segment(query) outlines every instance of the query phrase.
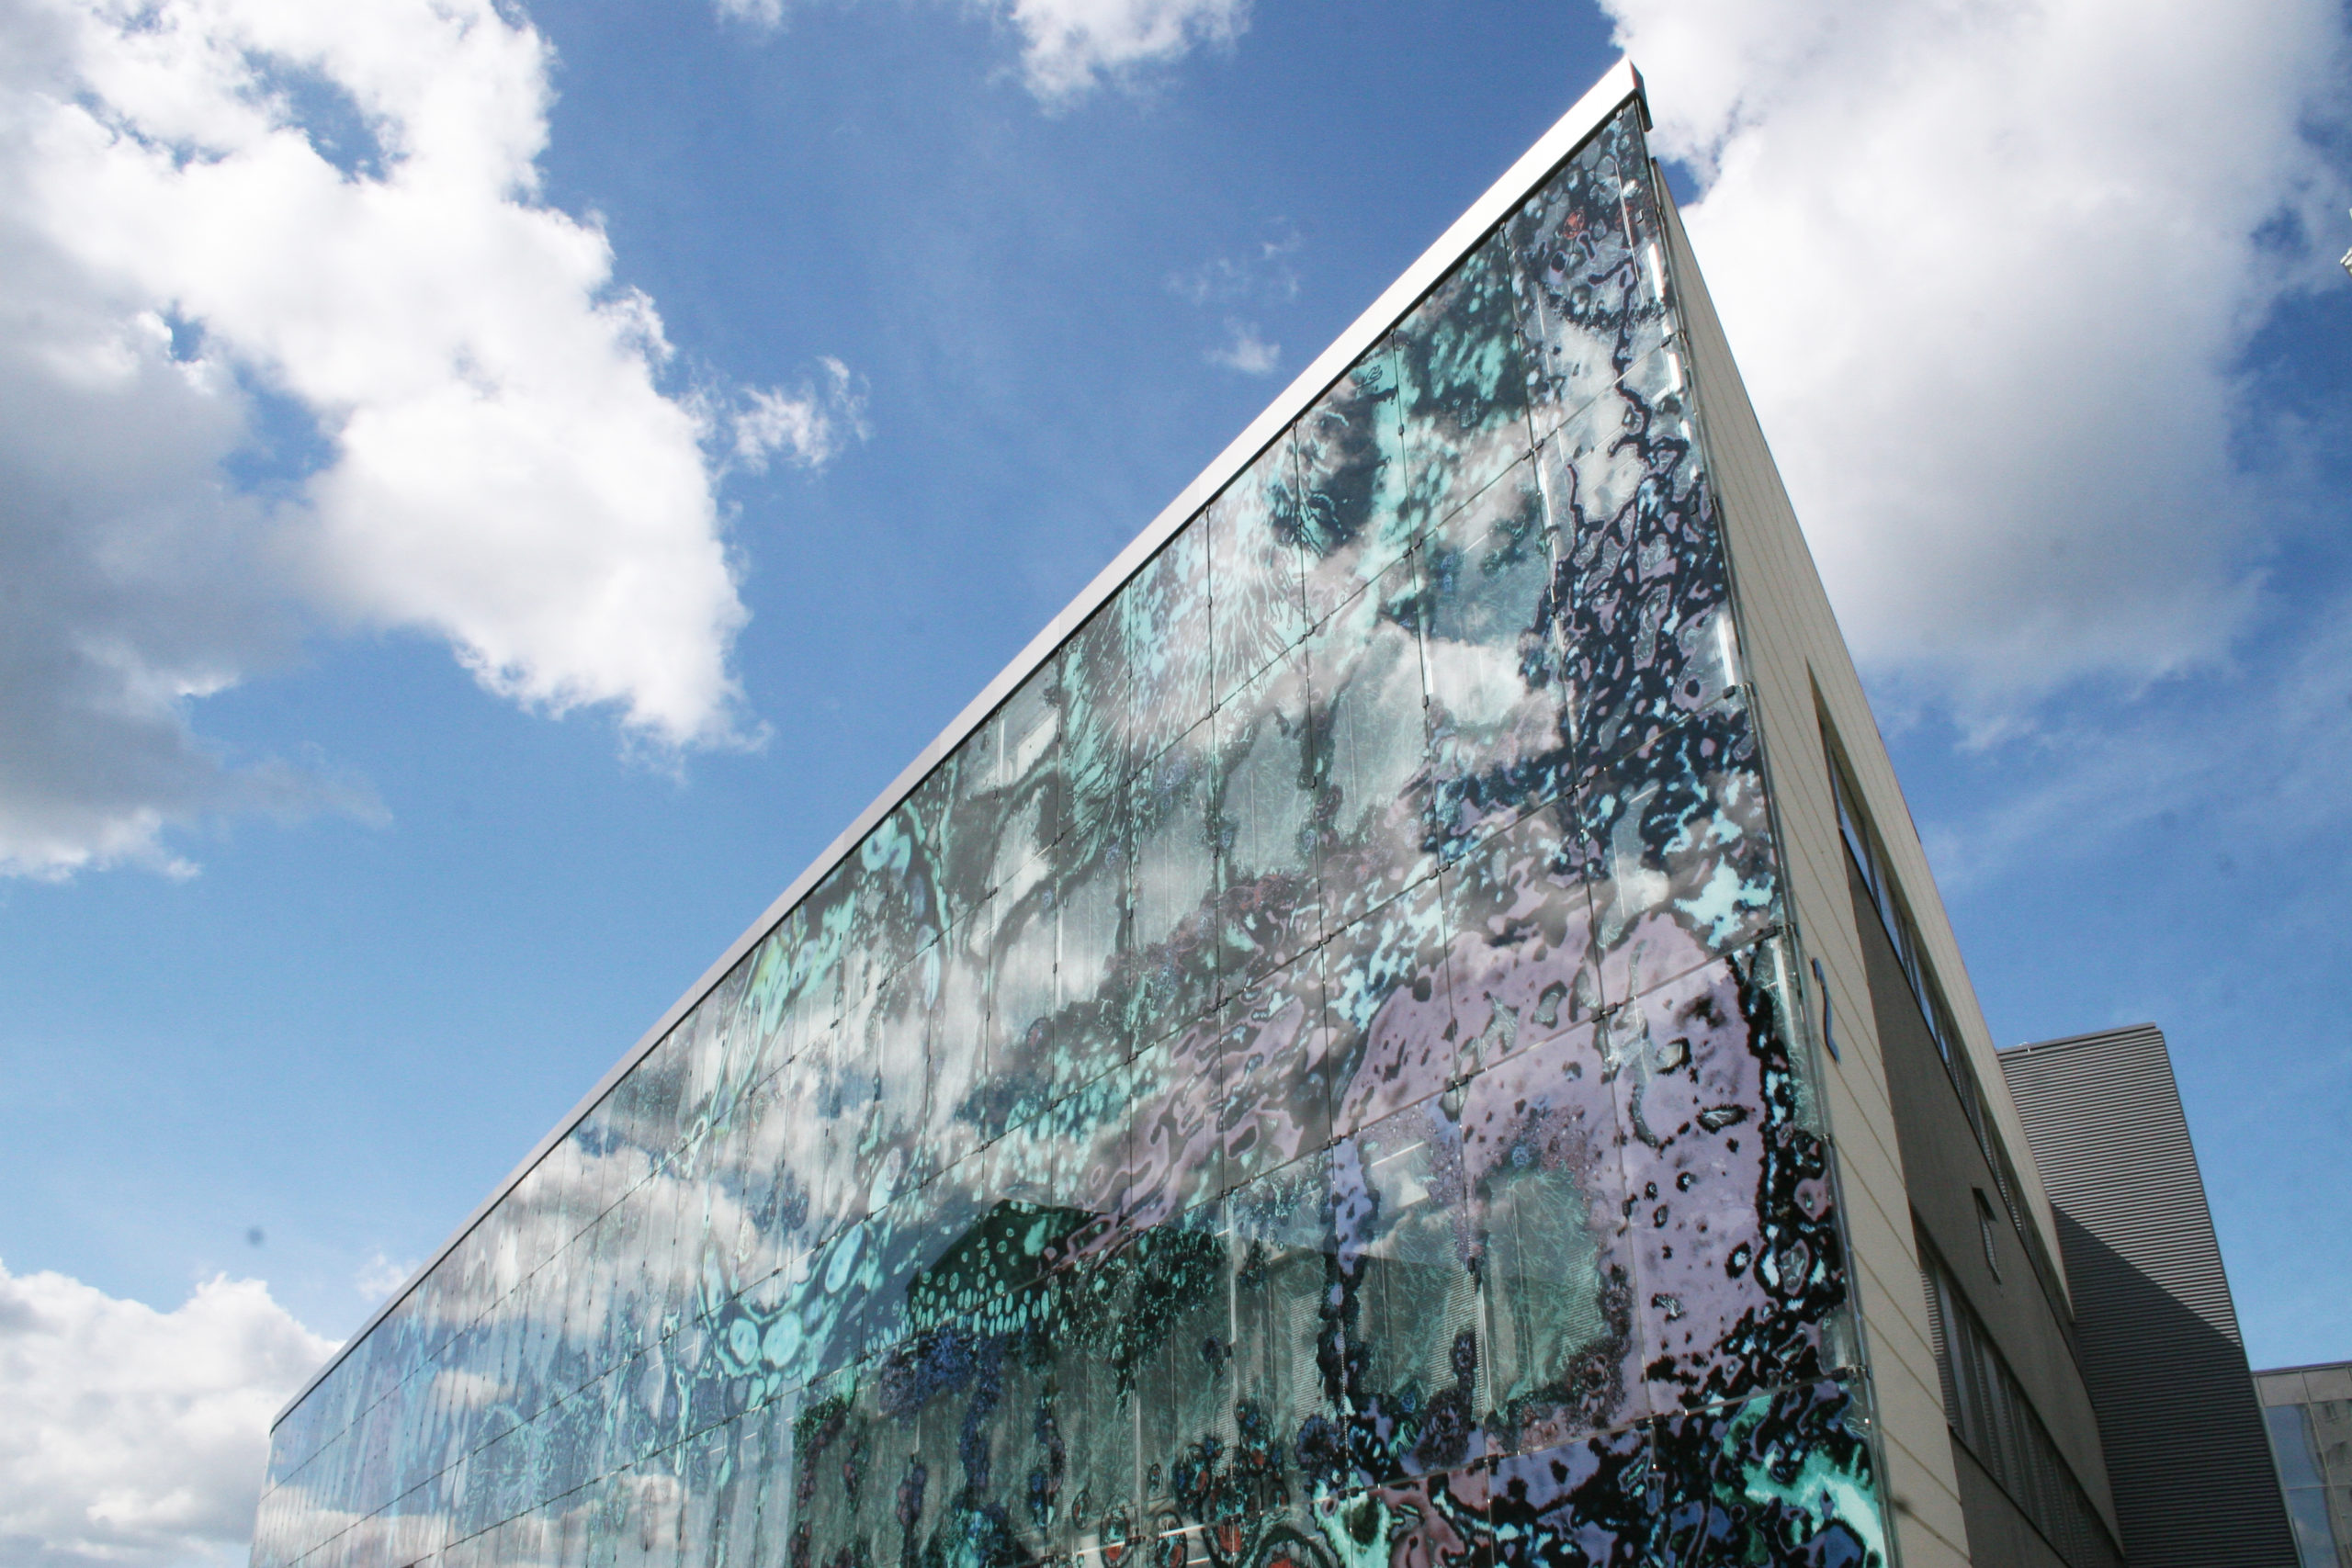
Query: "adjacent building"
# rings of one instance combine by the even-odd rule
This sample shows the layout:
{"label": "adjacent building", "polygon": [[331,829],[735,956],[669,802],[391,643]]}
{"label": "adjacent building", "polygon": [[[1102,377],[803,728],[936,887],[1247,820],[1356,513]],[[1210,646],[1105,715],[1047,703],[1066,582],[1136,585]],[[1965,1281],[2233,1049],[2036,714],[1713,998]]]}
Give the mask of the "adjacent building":
{"label": "adjacent building", "polygon": [[2196,1568],[2211,1563],[2293,1568],[2297,1560],[2211,1214],[2164,1036],[2150,1024],[2014,1047],[2000,1056],[2050,1201],[2075,1310],[2075,1351],[2094,1403],[2126,1554],[2134,1568]]}
{"label": "adjacent building", "polygon": [[2302,1568],[2352,1568],[2352,1363],[2334,1363],[2265,1371],[2255,1374],[2260,1403]]}
{"label": "adjacent building", "polygon": [[729,950],[278,1419],[253,1558],[266,1568],[732,1567],[1565,1568],[1575,1563],[2117,1564],[2128,1541],[2053,1210],[1866,702],[1645,138],[1640,82],[1622,65],[1569,113],[1193,482]]}

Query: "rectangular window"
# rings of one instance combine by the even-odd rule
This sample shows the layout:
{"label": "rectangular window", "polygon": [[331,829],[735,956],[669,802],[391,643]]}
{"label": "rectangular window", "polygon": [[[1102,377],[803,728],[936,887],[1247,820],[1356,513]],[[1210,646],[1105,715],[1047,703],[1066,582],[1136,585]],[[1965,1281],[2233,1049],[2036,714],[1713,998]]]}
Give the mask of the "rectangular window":
{"label": "rectangular window", "polygon": [[1884,845],[1865,807],[1826,714],[1822,720],[1828,768],[1842,839],[1871,898],[1965,1117],[1991,1170],[2003,1209],[2040,1273],[2051,1274],[2044,1249],[2027,1225],[2020,1201],[2021,1185],[2002,1141],[1994,1131],[1984,1109],[1984,1095],[1951,1009],[1923,955],[1923,946],[1905,901],[1890,871]]}
{"label": "rectangular window", "polygon": [[1997,1281],[2001,1276],[1997,1249],[1997,1234],[1992,1207],[1982,1189],[1971,1189],[1978,1222],[1981,1244],[1987,1267]]}
{"label": "rectangular window", "polygon": [[2124,1568],[2121,1552],[2007,1362],[1941,1259],[1921,1234],[1917,1238],[1922,1281],[1948,1422],[1958,1438],[2070,1568]]}
{"label": "rectangular window", "polygon": [[2324,1487],[2324,1480],[2302,1405],[2272,1405],[2264,1410],[2266,1420],[2282,1484],[2289,1489]]}

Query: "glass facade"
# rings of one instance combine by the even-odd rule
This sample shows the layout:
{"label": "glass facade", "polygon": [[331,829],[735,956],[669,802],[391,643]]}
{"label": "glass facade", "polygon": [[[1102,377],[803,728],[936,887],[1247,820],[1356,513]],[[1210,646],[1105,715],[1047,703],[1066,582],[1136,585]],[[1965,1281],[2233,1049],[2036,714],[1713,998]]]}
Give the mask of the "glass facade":
{"label": "glass facade", "polygon": [[2272,1453],[2284,1495],[2302,1568],[2352,1568],[2352,1362],[2257,1372],[2256,1376]]}
{"label": "glass facade", "polygon": [[1638,106],[1629,102],[1191,520],[805,897],[289,1412],[277,1427],[254,1558],[269,1568],[639,1564],[865,1568],[1076,1562],[1318,1567],[1886,1561],[1878,1464],[1756,735],[1736,668],[1725,559],[1689,389]]}

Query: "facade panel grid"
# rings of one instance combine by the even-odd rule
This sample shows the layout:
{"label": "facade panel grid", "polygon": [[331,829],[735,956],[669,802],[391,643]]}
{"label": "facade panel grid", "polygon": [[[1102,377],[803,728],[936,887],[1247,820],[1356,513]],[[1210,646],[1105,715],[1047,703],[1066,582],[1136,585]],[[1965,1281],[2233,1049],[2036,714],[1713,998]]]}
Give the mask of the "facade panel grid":
{"label": "facade panel grid", "polygon": [[1884,1561],[1871,1398],[1849,1318],[1844,1234],[1802,1032],[1755,726],[1736,671],[1716,507],[1683,376],[1638,102],[1625,103],[1094,612],[767,932],[279,1423],[254,1561],[278,1565],[763,1563],[814,1568],[1079,1560],[1331,1564],[1378,1554],[1435,1563],[1787,1554]]}

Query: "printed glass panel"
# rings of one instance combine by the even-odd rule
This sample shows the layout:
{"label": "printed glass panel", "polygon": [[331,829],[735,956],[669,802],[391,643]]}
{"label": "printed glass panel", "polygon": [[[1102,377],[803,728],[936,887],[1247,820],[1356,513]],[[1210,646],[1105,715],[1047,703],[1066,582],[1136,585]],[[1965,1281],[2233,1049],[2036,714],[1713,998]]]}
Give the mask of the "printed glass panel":
{"label": "printed glass panel", "polygon": [[1498,231],[1474,252],[1396,328],[1393,349],[1398,389],[1399,444],[1405,474],[1405,528],[1415,535],[1447,518],[1528,451],[1532,442],[1528,419],[1528,368],[1514,312],[1512,257],[1505,236]]}
{"label": "printed glass panel", "polygon": [[1448,951],[1453,929],[1446,880],[1432,875],[1333,937],[1321,950],[1327,1046],[1333,1086],[1333,1133],[1341,1137],[1442,1089],[1460,1068],[1461,1032],[1454,1010]]}
{"label": "printed glass panel", "polygon": [[1743,705],[1729,704],[1693,718],[1595,772],[1586,782],[1577,829],[1590,847],[1597,874],[1590,886],[1600,993],[1612,1005],[1758,939],[1779,920],[1779,875],[1754,729]]}
{"label": "printed glass panel", "polygon": [[1296,646],[1309,629],[1304,589],[1304,527],[1294,439],[1287,431],[1219,493],[1198,525],[1206,530],[1214,634],[1214,697],[1220,704],[1281,654]]}
{"label": "printed glass panel", "polygon": [[1661,1562],[1656,1551],[1662,1498],[1655,1478],[1651,1434],[1642,1424],[1538,1448],[1498,1460],[1490,1483],[1489,1508],[1493,1559],[1498,1568],[1619,1568]]}
{"label": "printed glass panel", "polygon": [[1324,795],[1317,807],[1327,929],[1342,928],[1435,870],[1438,861],[1430,833],[1431,806],[1420,637],[1424,605],[1418,563],[1408,556],[1335,612],[1306,642],[1314,747]]}
{"label": "printed glass panel", "polygon": [[1204,720],[1163,750],[1136,774],[1127,803],[1132,861],[1130,905],[1136,980],[1127,998],[1133,1038],[1141,1048],[1206,1012],[1217,1000],[1219,867],[1214,825],[1216,767],[1213,724]]}
{"label": "printed glass panel", "polygon": [[1318,955],[1312,953],[1226,1002],[1220,1013],[1219,1067],[1223,1107],[1219,1125],[1226,1184],[1239,1187],[1329,1145],[1333,1099],[1328,1018]]}
{"label": "printed glass panel", "polygon": [[1826,1144],[1787,989],[1795,972],[1756,721],[1738,671],[1722,532],[1680,353],[1636,109],[1600,130],[1166,543],[754,944],[277,1427],[255,1533],[257,1563],[706,1568],[1492,1568],[1696,1561],[1883,1562],[1885,1531]]}
{"label": "printed glass panel", "polygon": [[1483,1305],[1475,1266],[1475,1218],[1466,1183],[1458,1096],[1437,1095],[1382,1120],[1334,1145],[1332,1166],[1336,1256],[1343,1288],[1344,1392],[1349,1411],[1350,1471],[1360,1483],[1382,1485],[1460,1467],[1483,1455]]}
{"label": "printed glass panel", "polygon": [[1590,890],[1601,873],[1594,848],[1577,823],[1564,821],[1566,803],[1530,813],[1481,844],[1449,874],[1456,919],[1450,964],[1465,1067],[1483,1068],[1593,1020],[1601,1004]]}
{"label": "printed glass panel", "polygon": [[1849,1361],[1843,1245],[1825,1144],[1809,1121],[1772,948],[1768,943],[1712,964],[1638,997],[1604,1026],[1615,1078],[1634,1269],[1634,1313],[1641,1331],[1650,1400],[1658,1410],[1690,1406],[1817,1378]]}
{"label": "printed glass panel", "polygon": [[1504,226],[1513,265],[1519,323],[1529,346],[1529,405],[1535,434],[1543,436],[1576,414],[1665,338],[1672,326],[1665,294],[1664,260],[1637,107],[1630,105],[1581,148]]}
{"label": "printed glass panel", "polygon": [[1411,542],[1395,355],[1386,344],[1363,356],[1295,425],[1299,476],[1300,522],[1306,606],[1309,619],[1319,622],[1401,559]]}
{"label": "printed glass panel", "polygon": [[1134,947],[1132,849],[1126,812],[1123,811],[1062,840],[1057,862],[1057,894],[1061,932],[1057,972],[1062,1010],[1054,1021],[1055,1057],[1047,1093],[1056,1100],[1133,1055],[1129,998],[1140,969]]}
{"label": "printed glass panel", "polygon": [[1464,1165],[1487,1298],[1486,1338],[1491,1395],[1485,1416],[1490,1441],[1501,1452],[1527,1453],[1553,1448],[1577,1436],[1618,1426],[1645,1413],[1640,1345],[1633,1309],[1634,1254],[1627,1238],[1626,1187],[1611,1066],[1594,1025],[1585,1023],[1529,1047],[1470,1081],[1463,1114]]}
{"label": "printed glass panel", "polygon": [[1219,862],[1219,972],[1223,990],[1230,995],[1295,959],[1323,937],[1322,903],[1317,854],[1323,774],[1314,739],[1307,662],[1302,651],[1282,654],[1235,692],[1216,716],[1216,770],[1211,830]]}
{"label": "printed glass panel", "polygon": [[1876,1457],[1863,1401],[1853,1385],[1826,1381],[1660,1419],[1651,1433],[1656,1502],[1654,1560],[1679,1562],[1827,1562],[1882,1565],[1890,1560]]}
{"label": "printed glass panel", "polygon": [[[1615,757],[1718,701],[1735,676],[1725,576],[1713,497],[1679,390],[1646,398],[1630,376],[1571,420],[1540,452],[1539,468],[1563,559],[1562,673],[1572,701],[1571,727],[1587,756]],[[1660,349],[1644,366],[1672,370],[1678,364],[1673,349]]]}
{"label": "printed glass panel", "polygon": [[1337,1237],[1332,1224],[1332,1156],[1326,1149],[1232,1190],[1225,1203],[1232,1281],[1232,1341],[1237,1372],[1236,1459],[1241,1493],[1259,1506],[1296,1499],[1345,1483],[1344,1338]]}
{"label": "printed glass panel", "polygon": [[1521,810],[1551,800],[1574,784],[1572,709],[1557,651],[1565,596],[1535,465],[1522,461],[1506,471],[1439,529],[1420,552],[1425,591],[1424,650],[1436,831],[1445,858],[1456,859]]}

